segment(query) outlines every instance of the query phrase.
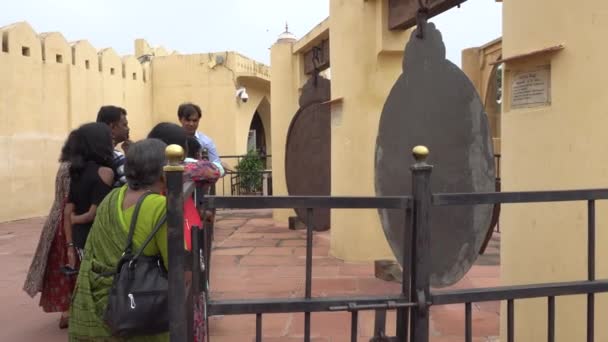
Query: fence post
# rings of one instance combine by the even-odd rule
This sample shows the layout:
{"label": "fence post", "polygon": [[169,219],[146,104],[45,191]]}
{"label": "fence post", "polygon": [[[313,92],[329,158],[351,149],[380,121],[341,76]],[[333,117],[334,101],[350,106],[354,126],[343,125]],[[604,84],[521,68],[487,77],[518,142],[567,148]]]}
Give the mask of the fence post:
{"label": "fence post", "polygon": [[166,179],[167,191],[166,193],[167,199],[168,251],[169,295],[170,341],[186,341],[188,334],[186,295],[185,281],[184,277],[185,265],[185,256],[183,226],[184,222],[183,205],[183,177],[184,167],[182,163],[184,156],[184,151],[182,147],[178,145],[171,145],[166,148],[166,156],[168,160],[168,164],[164,168]]}
{"label": "fence post", "polygon": [[430,256],[430,217],[431,199],[430,178],[432,170],[432,166],[426,163],[429,152],[428,148],[424,146],[417,146],[412,150],[416,163],[411,167],[412,175],[413,213],[412,237],[413,245],[411,270],[412,270],[412,289],[411,297],[418,305],[412,310],[411,323],[411,342],[429,342],[430,316],[430,271],[431,267]]}

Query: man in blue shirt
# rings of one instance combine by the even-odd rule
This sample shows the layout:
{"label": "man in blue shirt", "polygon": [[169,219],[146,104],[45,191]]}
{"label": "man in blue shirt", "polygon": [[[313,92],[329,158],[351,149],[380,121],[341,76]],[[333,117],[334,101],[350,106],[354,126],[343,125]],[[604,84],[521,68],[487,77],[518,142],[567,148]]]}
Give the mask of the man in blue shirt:
{"label": "man in blue shirt", "polygon": [[190,103],[183,103],[178,108],[178,118],[182,126],[185,130],[188,136],[196,138],[202,148],[208,150],[209,161],[217,163],[221,163],[216,147],[212,139],[201,132],[197,131],[202,114],[200,107],[198,105]]}
{"label": "man in blue shirt", "polygon": [[129,129],[126,110],[123,108],[115,106],[102,106],[99,111],[97,117],[97,122],[106,124],[111,128],[113,142],[115,147],[112,165],[115,174],[114,187],[120,187],[126,183],[124,172],[125,157],[123,153],[116,148],[117,145],[122,143],[122,147],[125,153],[126,153],[131,142],[129,139]]}

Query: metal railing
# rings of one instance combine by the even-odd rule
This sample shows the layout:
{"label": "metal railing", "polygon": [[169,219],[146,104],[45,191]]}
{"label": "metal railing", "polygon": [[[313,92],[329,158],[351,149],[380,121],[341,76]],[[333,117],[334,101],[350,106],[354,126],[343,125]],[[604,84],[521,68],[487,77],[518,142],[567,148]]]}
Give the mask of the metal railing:
{"label": "metal railing", "polygon": [[[242,179],[244,175],[247,176],[252,172],[246,172],[235,170],[226,170],[225,176],[213,186],[211,194],[221,196],[238,196],[247,195],[268,196],[272,196],[272,172],[270,163],[271,155],[261,155],[259,157],[264,164],[265,170],[253,172],[255,177],[259,177],[259,186],[252,189],[248,186],[244,186]],[[236,160],[236,164],[234,166],[238,165],[242,159],[246,157],[246,155],[228,155],[226,156],[220,156],[220,159],[225,160]]]}
{"label": "metal railing", "polygon": [[[272,174],[272,170],[263,170],[265,171],[235,172],[229,172],[225,175],[230,176],[231,196],[253,195],[262,196],[267,196],[272,195],[272,189],[271,185]],[[258,183],[254,185],[250,183]]]}
{"label": "metal railing", "polygon": [[[587,341],[594,341],[595,299],[594,293],[608,292],[608,280],[596,280],[595,271],[595,252],[596,248],[595,229],[595,201],[608,199],[608,189],[590,189],[588,190],[574,190],[552,191],[461,194],[426,194],[432,198],[432,206],[444,206],[475,205],[486,204],[566,202],[583,201],[587,202],[587,267],[587,280],[568,282],[513,286],[506,286],[478,289],[434,292],[431,296],[433,305],[460,304],[465,304],[465,341],[472,341],[471,304],[475,302],[498,301],[507,301],[507,342],[514,342],[514,314],[515,300],[546,297],[548,318],[547,334],[549,342],[555,341],[555,296],[587,294]],[[428,341],[428,333],[424,339],[414,341]]]}
{"label": "metal railing", "polygon": [[[236,160],[236,164],[234,166],[238,165],[242,159],[246,157],[246,155],[226,155],[224,156],[220,156],[218,157],[222,160]],[[265,168],[269,169],[271,167],[270,162],[272,155],[259,155],[258,157],[263,161]]]}
{"label": "metal railing", "polygon": [[[608,280],[596,280],[595,265],[595,201],[608,199],[608,189],[557,191],[489,193],[433,194],[430,188],[432,166],[427,164],[424,149],[415,150],[416,163],[412,167],[412,196],[394,197],[204,197],[197,199],[197,203],[208,209],[231,208],[253,209],[272,208],[298,208],[307,209],[305,293],[302,298],[291,298],[224,300],[207,300],[207,311],[210,316],[256,314],[256,341],[262,341],[263,314],[304,312],[304,341],[311,341],[311,312],[351,312],[351,340],[356,342],[359,320],[358,311],[373,310],[380,312],[395,309],[397,313],[396,337],[375,336],[386,341],[406,341],[429,342],[430,306],[463,304],[465,341],[472,342],[472,303],[490,301],[507,301],[507,341],[514,341],[514,318],[516,300],[547,297],[547,334],[549,342],[555,341],[555,296],[587,294],[587,341],[594,341],[594,328],[595,293],[608,292]],[[430,218],[431,206],[462,206],[467,205],[552,202],[586,201],[588,217],[587,231],[588,237],[587,255],[588,265],[587,279],[582,281],[442,291],[431,291],[430,284]],[[313,238],[312,213],[315,208],[352,209],[391,209],[402,210],[409,214],[403,231],[410,233],[404,240],[404,255],[401,262],[404,268],[400,294],[383,296],[312,298],[312,244]],[[186,300],[182,272],[184,268],[182,194],[181,171],[172,163],[167,176],[168,187],[169,263],[171,341],[191,341],[187,327],[191,325],[184,304]],[[206,227],[202,230],[193,229],[193,288],[207,296],[210,270],[210,254],[213,227]]]}
{"label": "metal railing", "polygon": [[[262,171],[248,172],[230,171],[226,171],[225,175],[217,183],[212,185],[210,194],[220,196],[241,196],[245,195],[264,196],[272,196],[272,170],[266,170]],[[242,182],[243,175],[248,175],[253,173],[254,177],[259,177],[259,186],[252,187],[248,185],[251,182]]]}

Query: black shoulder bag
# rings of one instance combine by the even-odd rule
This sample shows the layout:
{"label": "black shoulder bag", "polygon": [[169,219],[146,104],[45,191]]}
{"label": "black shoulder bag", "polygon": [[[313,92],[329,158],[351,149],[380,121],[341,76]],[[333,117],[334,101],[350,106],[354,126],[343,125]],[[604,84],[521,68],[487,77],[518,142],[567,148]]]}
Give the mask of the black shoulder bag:
{"label": "black shoulder bag", "polygon": [[160,256],[143,256],[143,251],[167,219],[165,215],[161,218],[136,254],[132,254],[132,241],[138,215],[143,201],[150,193],[141,196],[136,205],[131,223],[126,246],[123,255],[118,263],[112,286],[109,293],[107,306],[103,319],[114,336],[124,337],[152,335],[169,331],[168,300],[168,276]]}

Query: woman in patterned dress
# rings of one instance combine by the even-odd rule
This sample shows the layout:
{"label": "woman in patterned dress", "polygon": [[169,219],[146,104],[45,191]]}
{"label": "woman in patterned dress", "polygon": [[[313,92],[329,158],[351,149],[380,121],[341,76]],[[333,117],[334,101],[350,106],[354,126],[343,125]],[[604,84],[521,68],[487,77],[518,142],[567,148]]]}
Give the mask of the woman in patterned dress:
{"label": "woman in patterned dress", "polygon": [[61,267],[67,264],[67,254],[66,241],[63,229],[63,220],[65,204],[69,189],[70,178],[69,173],[69,157],[73,150],[74,138],[74,131],[72,131],[65,143],[61,152],[59,169],[56,176],[54,201],[42,229],[38,245],[24,284],[23,290],[33,298],[40,292],[40,305],[44,312],[62,312],[59,324],[60,329],[67,329],[69,306],[76,279],[76,276],[67,276],[61,272]]}

